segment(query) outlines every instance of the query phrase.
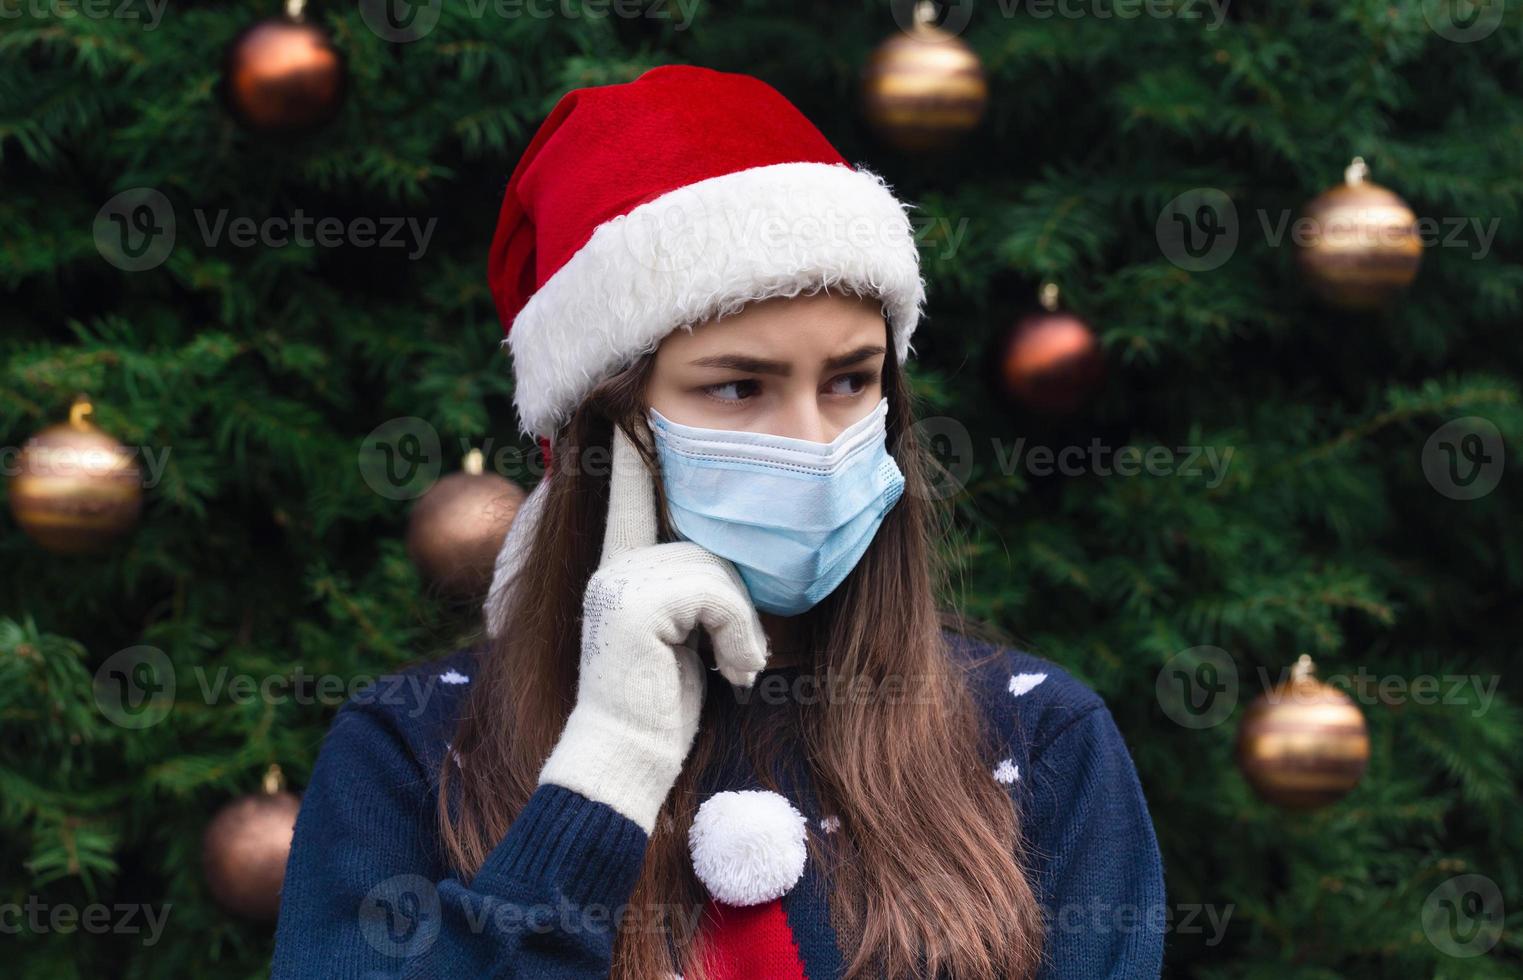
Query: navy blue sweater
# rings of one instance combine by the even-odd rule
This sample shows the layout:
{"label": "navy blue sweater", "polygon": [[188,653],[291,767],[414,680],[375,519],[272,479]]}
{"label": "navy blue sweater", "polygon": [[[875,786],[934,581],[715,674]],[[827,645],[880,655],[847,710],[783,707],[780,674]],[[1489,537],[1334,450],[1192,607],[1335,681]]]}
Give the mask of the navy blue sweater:
{"label": "navy blue sweater", "polygon": [[[640,914],[628,901],[640,871],[648,838],[642,829],[614,810],[562,787],[541,785],[467,887],[446,866],[437,827],[436,797],[440,767],[457,761],[448,745],[469,689],[476,651],[462,650],[443,660],[390,677],[359,693],[337,713],[304,794],[285,878],[272,975],[275,980],[326,978],[607,978],[619,917]],[[1125,744],[1105,704],[1094,692],[1047,659],[958,638],[955,655],[999,653],[974,673],[975,691],[1000,738],[1000,750],[987,762],[991,778],[1008,788],[1017,808],[1049,934],[1043,980],[1159,977],[1167,922],[1162,865],[1145,800]],[[809,864],[800,883],[782,901],[810,980],[838,977],[843,963],[829,919],[826,888]],[[839,827],[815,805],[812,792],[783,775],[790,799],[808,819],[809,832],[828,835]],[[746,770],[730,757],[700,782],[707,791],[744,787]],[[735,697],[716,672],[708,696]],[[758,684],[775,674],[792,679],[799,668],[779,667],[762,672]]]}

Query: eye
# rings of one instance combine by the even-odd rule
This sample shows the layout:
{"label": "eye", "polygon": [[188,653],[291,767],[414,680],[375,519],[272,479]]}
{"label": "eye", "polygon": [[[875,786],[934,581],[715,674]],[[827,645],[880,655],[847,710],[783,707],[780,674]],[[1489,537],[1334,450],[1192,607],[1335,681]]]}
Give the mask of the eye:
{"label": "eye", "polygon": [[859,394],[877,377],[876,372],[860,371],[840,375],[831,380],[830,384],[833,388],[845,381],[848,387],[845,391],[837,389],[834,393],[849,396]]}
{"label": "eye", "polygon": [[722,383],[704,386],[700,390],[707,396],[717,401],[728,402],[739,402],[755,395],[754,387],[758,383],[753,379],[740,379]]}

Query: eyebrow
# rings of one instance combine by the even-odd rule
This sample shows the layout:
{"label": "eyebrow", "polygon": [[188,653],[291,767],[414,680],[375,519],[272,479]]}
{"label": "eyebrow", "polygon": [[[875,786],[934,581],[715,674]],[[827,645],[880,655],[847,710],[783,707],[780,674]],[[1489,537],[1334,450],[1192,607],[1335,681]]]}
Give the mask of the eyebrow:
{"label": "eyebrow", "polygon": [[[785,377],[791,375],[791,366],[788,362],[772,360],[736,354],[723,354],[699,358],[688,363],[693,366],[724,368],[749,373],[778,375]],[[884,345],[865,345],[851,351],[827,359],[824,366],[831,370],[854,365],[886,352]]]}

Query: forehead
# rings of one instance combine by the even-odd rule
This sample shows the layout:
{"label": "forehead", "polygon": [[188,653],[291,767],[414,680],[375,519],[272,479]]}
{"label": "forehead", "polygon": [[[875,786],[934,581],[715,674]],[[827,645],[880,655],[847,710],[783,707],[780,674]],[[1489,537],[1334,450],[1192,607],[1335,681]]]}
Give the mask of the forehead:
{"label": "forehead", "polygon": [[744,353],[778,359],[801,360],[813,357],[829,357],[851,347],[872,343],[885,344],[887,327],[880,300],[823,292],[812,295],[774,298],[751,303],[741,311],[717,320],[711,319],[686,330],[675,330],[663,340],[657,360],[686,359],[718,352]]}

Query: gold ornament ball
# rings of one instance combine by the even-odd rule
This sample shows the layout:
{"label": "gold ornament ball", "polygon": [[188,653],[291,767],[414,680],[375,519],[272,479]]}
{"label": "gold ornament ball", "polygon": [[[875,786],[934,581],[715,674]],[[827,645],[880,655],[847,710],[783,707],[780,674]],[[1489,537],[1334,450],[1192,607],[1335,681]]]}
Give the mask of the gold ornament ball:
{"label": "gold ornament ball", "polygon": [[74,402],[69,421],[45,428],[23,444],[9,488],[10,509],[21,528],[44,548],[59,554],[82,554],[100,549],[137,524],[142,502],[142,473],[132,453],[119,442],[96,427],[85,418],[93,410],[87,398]]}
{"label": "gold ornament ball", "polygon": [[987,109],[988,85],[979,57],[961,38],[929,22],[923,7],[917,7],[915,26],[884,41],[871,55],[862,73],[863,111],[870,125],[885,142],[907,152],[922,152],[946,148],[977,126]]}
{"label": "gold ornament ball", "polygon": [[1422,256],[1422,243],[1417,230],[1417,218],[1406,202],[1393,192],[1366,179],[1368,171],[1362,159],[1356,158],[1346,172],[1345,183],[1321,194],[1307,205],[1297,230],[1297,262],[1310,289],[1327,304],[1350,311],[1372,311],[1384,307],[1409,286],[1417,274]]}
{"label": "gold ornament ball", "polygon": [[1292,678],[1257,698],[1247,707],[1239,729],[1236,750],[1239,767],[1252,787],[1264,801],[1289,809],[1310,809],[1328,805],[1349,793],[1361,780],[1369,763],[1370,741],[1364,714],[1347,694],[1314,678],[1310,658],[1303,655],[1292,670]]}
{"label": "gold ornament ball", "polygon": [[464,598],[482,596],[490,584],[495,561],[510,526],[527,495],[516,484],[496,474],[483,472],[480,450],[473,450],[467,457],[463,470],[442,478],[419,499],[410,516],[406,540],[407,553],[426,579],[448,594]]}
{"label": "gold ornament ball", "polygon": [[273,921],[278,915],[281,889],[299,807],[299,797],[279,788],[278,769],[273,777],[267,774],[263,791],[242,797],[224,806],[204,829],[202,847],[203,878],[217,903],[231,913],[255,921]]}
{"label": "gold ornament ball", "polygon": [[226,50],[223,72],[223,94],[229,110],[245,127],[258,132],[275,135],[299,135],[315,131],[330,122],[340,109],[347,82],[345,61],[323,29],[294,19],[282,18],[258,22],[238,35]]}

